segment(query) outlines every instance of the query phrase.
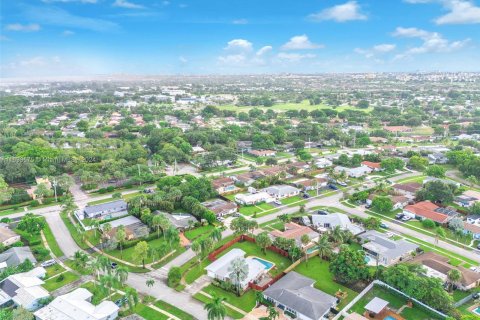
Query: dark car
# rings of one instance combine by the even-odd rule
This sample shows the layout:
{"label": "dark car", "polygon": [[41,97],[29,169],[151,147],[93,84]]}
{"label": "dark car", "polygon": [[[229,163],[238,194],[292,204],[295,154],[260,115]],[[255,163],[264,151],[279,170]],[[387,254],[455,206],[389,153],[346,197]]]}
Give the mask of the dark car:
{"label": "dark car", "polygon": [[317,213],[317,214],[322,215],[327,215],[330,214],[326,211],[322,210],[318,210]]}
{"label": "dark car", "polygon": [[117,263],[113,262],[111,264],[111,269],[116,269],[118,265]]}
{"label": "dark car", "polygon": [[329,184],[328,187],[333,190],[338,190],[338,187],[337,186],[333,184]]}
{"label": "dark car", "polygon": [[396,215],[395,218],[395,219],[400,220],[404,217],[404,214],[400,213]]}
{"label": "dark car", "polygon": [[305,193],[303,194],[303,198],[307,199],[305,198],[310,198],[309,194]]}

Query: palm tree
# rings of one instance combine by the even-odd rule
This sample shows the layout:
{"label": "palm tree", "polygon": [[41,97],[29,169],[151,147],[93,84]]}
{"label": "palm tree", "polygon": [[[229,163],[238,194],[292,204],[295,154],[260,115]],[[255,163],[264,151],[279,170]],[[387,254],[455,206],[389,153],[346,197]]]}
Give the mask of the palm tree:
{"label": "palm tree", "polygon": [[309,236],[306,234],[305,234],[301,236],[301,240],[300,238],[302,244],[305,257],[305,261],[309,260],[308,259],[308,255],[307,246],[310,242],[311,241]]}
{"label": "palm tree", "polygon": [[122,287],[127,280],[128,278],[128,274],[129,270],[128,267],[124,266],[119,266],[115,271],[115,275],[117,278]]}
{"label": "palm tree", "polygon": [[89,260],[89,258],[87,254],[82,251],[79,250],[74,253],[74,263],[79,269],[83,269],[86,267]]}
{"label": "palm tree", "polygon": [[213,239],[218,242],[219,241],[222,239],[222,233],[220,229],[219,228],[215,228],[211,233],[210,235],[212,238]]}
{"label": "palm tree", "polygon": [[323,259],[329,258],[332,256],[333,252],[332,244],[330,243],[329,238],[327,234],[323,234],[316,243],[316,247],[317,247],[319,253],[319,257]]}
{"label": "palm tree", "polygon": [[108,294],[110,297],[112,288],[116,286],[119,282],[116,276],[112,274],[105,274],[100,277],[100,287],[107,288],[108,288]]}
{"label": "palm tree", "polygon": [[159,238],[159,235],[162,224],[162,220],[164,216],[162,214],[158,214],[154,216],[152,220],[152,226],[157,232],[157,238]]}
{"label": "palm tree", "polygon": [[95,219],[95,220],[92,221],[92,226],[94,229],[94,234],[95,238],[97,237],[97,233],[98,229],[100,226],[100,221]]}
{"label": "palm tree", "polygon": [[200,261],[200,253],[202,250],[202,248],[200,242],[197,240],[196,240],[191,243],[191,248],[192,250],[197,256],[198,261]]}
{"label": "palm tree", "polygon": [[265,300],[264,296],[262,292],[263,291],[255,291],[255,297],[256,305],[257,307],[262,304]]}
{"label": "palm tree", "polygon": [[272,306],[268,306],[268,315],[267,319],[270,320],[275,320],[280,315],[278,311]]}
{"label": "palm tree", "polygon": [[155,282],[153,279],[148,279],[147,281],[146,279],[146,284],[148,288],[149,286],[149,288],[153,286]]}
{"label": "palm tree", "polygon": [[180,241],[179,232],[174,226],[170,226],[164,233],[168,242],[170,246],[171,251],[172,250],[174,245],[177,245],[179,242]]}
{"label": "palm tree", "polygon": [[204,309],[207,310],[207,314],[208,320],[222,320],[225,318],[226,314],[226,308],[223,303],[226,299],[224,297],[220,297],[215,294],[212,294],[212,298],[211,301],[205,304]]}
{"label": "palm tree", "polygon": [[245,258],[241,257],[236,257],[238,258],[233,259],[228,269],[229,274],[229,278],[236,287],[237,291],[237,295],[240,296],[241,284],[247,277],[248,275],[249,268]]}
{"label": "palm tree", "polygon": [[460,271],[456,269],[451,269],[447,274],[447,278],[449,282],[449,287],[450,291],[452,289],[454,284],[461,280],[462,275]]}
{"label": "palm tree", "polygon": [[103,223],[102,232],[102,248],[104,248],[104,239],[106,239],[109,235],[109,234],[112,229],[112,225],[108,222],[104,224]]}
{"label": "palm tree", "polygon": [[126,238],[125,226],[121,225],[117,228],[115,235],[116,240],[117,240],[120,247],[121,255],[121,259],[123,259],[123,244]]}
{"label": "palm tree", "polygon": [[125,291],[124,299],[125,299],[128,305],[130,311],[134,311],[133,310],[138,303],[139,302],[139,298],[138,293],[134,288],[128,287]]}
{"label": "palm tree", "polygon": [[330,238],[334,243],[339,244],[343,242],[343,233],[341,227],[337,225],[334,228],[330,230],[329,234]]}

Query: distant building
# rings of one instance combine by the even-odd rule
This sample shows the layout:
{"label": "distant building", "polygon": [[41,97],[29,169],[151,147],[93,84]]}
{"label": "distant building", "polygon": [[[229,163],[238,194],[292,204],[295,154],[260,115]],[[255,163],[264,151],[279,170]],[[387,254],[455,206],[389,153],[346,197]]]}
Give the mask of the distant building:
{"label": "distant building", "polygon": [[252,155],[256,157],[272,157],[276,155],[276,151],[270,150],[248,150],[247,152]]}
{"label": "distant building", "polygon": [[96,305],[92,304],[92,300],[93,294],[85,288],[77,288],[75,290],[63,295],[56,297],[51,303],[35,312],[34,315],[37,320],[112,320],[117,318],[118,316],[119,307],[111,301],[103,301]]}
{"label": "distant building", "polygon": [[362,165],[362,166],[354,168],[349,168],[341,166],[336,166],[333,170],[337,173],[345,172],[345,173],[348,177],[359,178],[368,174],[374,171],[370,168],[366,166]]}
{"label": "distant building", "polygon": [[189,229],[194,224],[199,221],[192,215],[187,213],[182,213],[172,214],[165,212],[156,211],[152,214],[156,215],[159,214],[163,214],[170,222],[175,228],[181,230],[179,231],[183,231]]}
{"label": "distant building", "polygon": [[475,203],[480,202],[480,192],[473,190],[467,190],[464,192],[459,196],[455,197],[454,202],[455,203],[462,207],[466,207],[467,208],[472,207]]}
{"label": "distant building", "polygon": [[368,167],[374,171],[380,171],[382,170],[381,165],[381,163],[377,162],[366,161],[362,161],[361,164]]}
{"label": "distant building", "polygon": [[324,168],[332,166],[333,164],[331,160],[324,158],[320,158],[316,160],[315,159],[315,163],[316,167],[323,169]]}
{"label": "distant building", "polygon": [[274,198],[270,196],[267,192],[256,192],[258,193],[239,194],[235,195],[234,200],[238,203],[245,205],[252,205],[257,204],[263,202],[268,202],[266,203],[273,202]]}
{"label": "distant building", "polygon": [[223,194],[233,192],[238,188],[235,186],[235,182],[232,178],[228,177],[223,177],[225,178],[219,178],[212,180],[212,184],[214,188],[219,194]]}
{"label": "distant building", "polygon": [[114,220],[108,223],[112,226],[112,230],[108,233],[109,238],[114,237],[118,227],[123,226],[125,227],[125,231],[127,236],[127,240],[131,240],[148,236],[149,232],[149,228],[142,221],[137,218],[133,216],[126,216],[126,217]]}
{"label": "distant building", "polygon": [[315,281],[300,274],[292,270],[268,288],[263,292],[264,298],[275,306],[283,310],[297,319],[306,320],[315,320],[326,319],[331,309],[337,305],[337,298],[313,287]]}
{"label": "distant building", "polygon": [[414,182],[409,183],[393,184],[392,189],[397,193],[403,195],[411,199],[415,199],[415,194],[422,188],[422,184]]}
{"label": "distant building", "polygon": [[428,219],[432,220],[438,223],[443,224],[447,223],[450,219],[454,217],[459,214],[455,210],[447,208],[443,208],[436,205],[429,201],[422,201],[415,204],[406,206],[403,210],[403,214],[412,218],[416,218],[421,220]]}
{"label": "distant building", "polygon": [[352,223],[347,215],[342,213],[331,213],[333,214],[324,215],[314,214],[311,216],[312,220],[312,225],[317,228],[322,229],[324,231],[333,229],[338,226],[343,230],[348,230],[354,235],[358,235],[365,230],[361,227]]}
{"label": "distant building", "polygon": [[118,200],[114,201],[95,205],[86,206],[80,214],[80,219],[88,218],[92,218],[103,219],[103,220],[108,219],[119,217],[128,214],[127,209],[127,203],[123,200]]}

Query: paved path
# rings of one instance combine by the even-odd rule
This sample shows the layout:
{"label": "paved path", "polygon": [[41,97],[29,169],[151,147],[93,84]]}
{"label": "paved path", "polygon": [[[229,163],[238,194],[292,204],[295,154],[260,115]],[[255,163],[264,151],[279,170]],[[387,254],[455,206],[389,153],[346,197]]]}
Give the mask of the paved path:
{"label": "paved path", "polygon": [[69,231],[65,225],[58,212],[51,212],[44,215],[49,226],[51,230],[54,235],[57,242],[65,257],[73,256],[76,251],[81,250],[77,245],[73,239]]}

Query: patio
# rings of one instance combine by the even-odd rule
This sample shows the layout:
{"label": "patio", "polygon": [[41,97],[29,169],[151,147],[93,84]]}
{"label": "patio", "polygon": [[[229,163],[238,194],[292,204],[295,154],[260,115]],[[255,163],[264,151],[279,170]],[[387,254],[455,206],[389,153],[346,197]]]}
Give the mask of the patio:
{"label": "patio", "polygon": [[[406,320],[388,307],[389,302],[380,298],[375,297],[365,306],[365,310],[364,315],[367,319],[378,320],[390,319],[401,320]],[[401,310],[402,309],[406,306],[402,306]]]}

